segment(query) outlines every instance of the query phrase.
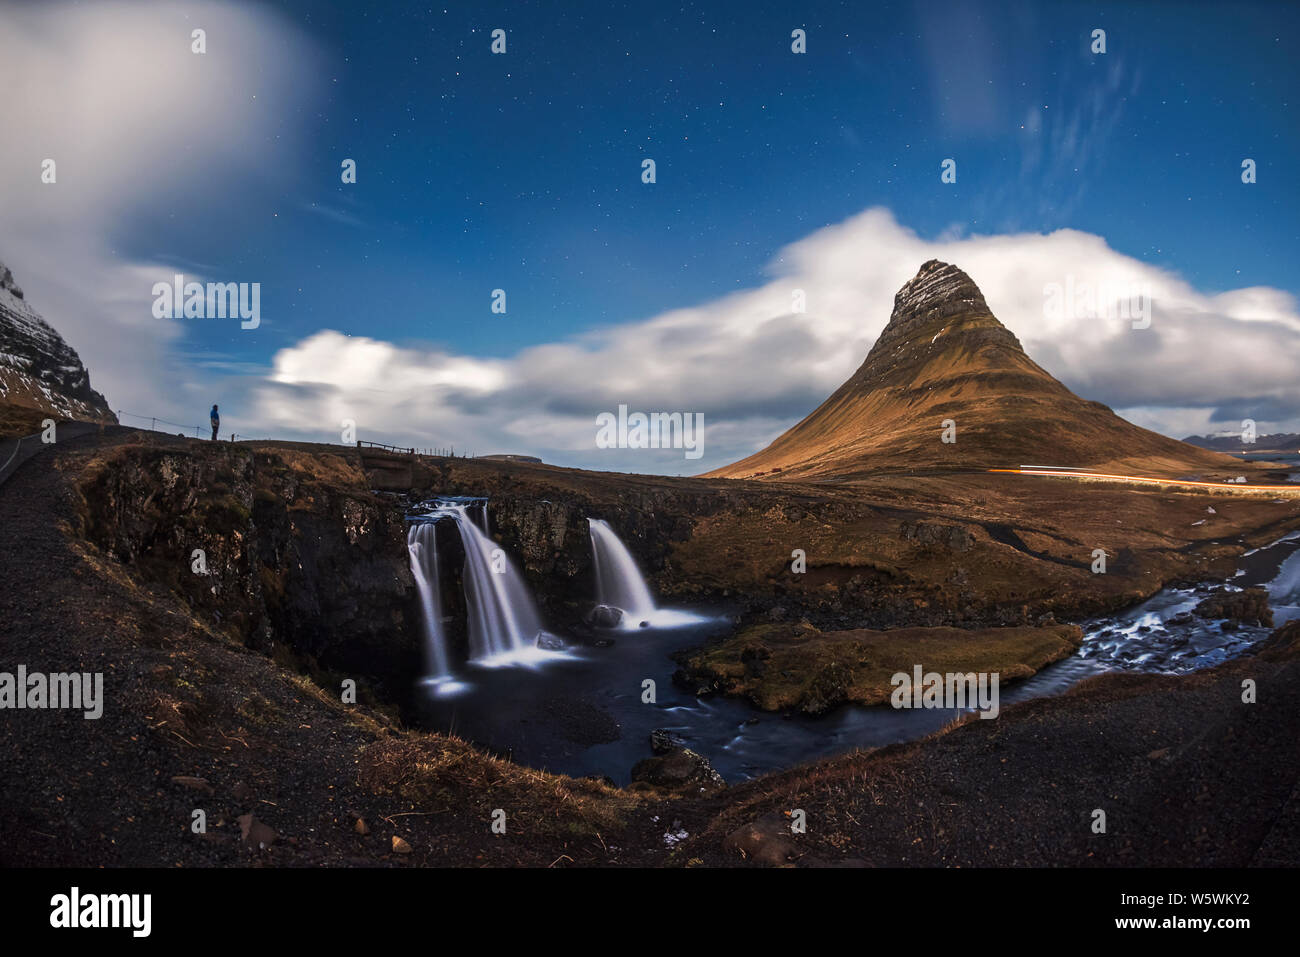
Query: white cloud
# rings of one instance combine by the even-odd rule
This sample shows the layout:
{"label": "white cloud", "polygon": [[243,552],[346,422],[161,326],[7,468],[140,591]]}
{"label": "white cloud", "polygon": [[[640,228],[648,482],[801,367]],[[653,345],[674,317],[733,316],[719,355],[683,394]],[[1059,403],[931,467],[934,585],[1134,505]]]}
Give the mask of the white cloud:
{"label": "white cloud", "polygon": [[[3,147],[0,151],[0,223],[0,259],[12,269],[28,300],[84,358],[94,385],[117,408],[153,413],[162,397],[195,396],[200,420],[207,390],[195,377],[195,368],[176,361],[181,328],[151,316],[152,284],[177,272],[169,265],[122,252],[132,219],[192,216],[191,193],[208,192],[215,180],[238,190],[251,179],[276,179],[276,159],[295,148],[291,130],[281,128],[281,116],[292,114],[310,94],[316,54],[306,40],[267,10],[210,0],[179,0],[163,4],[136,0],[98,0],[94,3],[48,2],[0,6],[0,90],[4,90]],[[191,30],[206,30],[207,53],[191,52]],[[48,158],[56,161],[57,183],[41,183],[42,162]]]}
{"label": "white cloud", "polygon": [[[894,294],[925,260],[936,258],[962,266],[980,286],[991,309],[1021,340],[1032,357],[1082,395],[1132,412],[1140,423],[1181,437],[1192,428],[1236,428],[1244,408],[1257,408],[1262,428],[1289,426],[1300,405],[1294,374],[1300,355],[1296,331],[1300,318],[1293,296],[1270,288],[1203,294],[1177,276],[1111,250],[1101,237],[1076,231],[924,240],[897,223],[886,209],[872,209],[797,241],[774,257],[766,284],[718,300],[522,351],[506,359],[483,360],[323,331],[277,353],[270,385],[255,386],[250,408],[260,409],[266,431],[329,435],[337,419],[352,418],[373,438],[476,452],[528,452],[558,463],[616,470],[689,474],[730,461],[758,449],[817,405],[857,368],[890,316]],[[705,458],[689,463],[679,451],[597,449],[595,416],[623,404],[633,410],[705,413]],[[1045,314],[1044,288],[1069,278],[1077,285],[1136,283],[1153,299],[1151,328],[1135,329],[1124,319]],[[808,313],[789,313],[794,289],[806,293]],[[1215,424],[1210,417],[1221,406],[1229,417]]]}

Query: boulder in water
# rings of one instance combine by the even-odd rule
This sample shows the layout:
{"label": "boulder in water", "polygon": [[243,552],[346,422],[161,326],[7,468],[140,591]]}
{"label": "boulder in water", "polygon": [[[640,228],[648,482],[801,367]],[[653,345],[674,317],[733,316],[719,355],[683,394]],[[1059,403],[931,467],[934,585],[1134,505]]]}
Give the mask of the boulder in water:
{"label": "boulder in water", "polygon": [[1250,588],[1239,591],[1232,591],[1226,588],[1218,590],[1195,607],[1194,612],[1198,617],[1214,619],[1226,619],[1231,622],[1236,623],[1272,627],[1273,619],[1268,590],[1261,588]]}
{"label": "boulder in water", "polygon": [[605,628],[616,628],[622,621],[623,613],[621,609],[608,605],[601,604],[594,607],[588,616],[588,623],[594,627]]}
{"label": "boulder in water", "polygon": [[653,753],[661,755],[665,754],[676,748],[684,745],[683,739],[676,733],[667,729],[656,729],[651,732],[650,742]]}
{"label": "boulder in water", "polygon": [[547,632],[539,632],[537,639],[537,647],[544,650],[557,651],[563,650],[566,646],[565,642],[557,636]]}

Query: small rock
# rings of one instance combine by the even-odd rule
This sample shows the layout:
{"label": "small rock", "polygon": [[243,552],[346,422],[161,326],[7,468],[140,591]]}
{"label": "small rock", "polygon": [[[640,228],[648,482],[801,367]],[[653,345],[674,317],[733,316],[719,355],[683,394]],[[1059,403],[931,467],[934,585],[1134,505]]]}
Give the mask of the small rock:
{"label": "small rock", "polygon": [[354,830],[358,835],[366,836],[371,832],[364,818],[358,817],[354,824]]}
{"label": "small rock", "polygon": [[656,729],[651,732],[650,743],[652,751],[658,755],[666,754],[674,748],[683,746],[684,742],[682,738],[674,732],[667,729]]}
{"label": "small rock", "polygon": [[241,829],[241,839],[244,844],[260,848],[266,848],[273,844],[278,836],[274,829],[262,822],[257,820],[254,814],[251,812],[240,816],[236,819]]}
{"label": "small rock", "polygon": [[234,798],[239,801],[246,804],[252,802],[254,798],[254,791],[252,787],[245,782],[242,781],[235,784],[231,792]]}
{"label": "small rock", "polygon": [[392,852],[403,855],[412,853],[412,848],[410,844],[401,837],[394,835],[392,838]]}
{"label": "small rock", "polygon": [[544,650],[558,651],[563,650],[566,646],[564,641],[555,635],[545,632],[540,632],[537,639],[537,647]]}
{"label": "small rock", "polygon": [[213,790],[205,778],[194,776],[177,775],[171,778],[172,783],[188,788],[201,791],[208,794],[212,794]]}
{"label": "small rock", "polygon": [[786,864],[797,855],[797,847],[790,829],[789,821],[780,813],[773,812],[761,816],[754,822],[738,829],[726,837],[722,844],[724,850],[737,853],[747,861],[772,866],[780,866]]}

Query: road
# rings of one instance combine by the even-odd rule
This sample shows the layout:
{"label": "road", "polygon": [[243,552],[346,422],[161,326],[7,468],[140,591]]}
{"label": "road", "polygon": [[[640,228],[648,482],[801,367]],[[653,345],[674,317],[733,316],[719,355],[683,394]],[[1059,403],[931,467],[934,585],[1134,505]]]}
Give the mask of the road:
{"label": "road", "polygon": [[987,469],[989,473],[1030,475],[1125,483],[1154,485],[1233,492],[1271,492],[1300,497],[1300,483],[1273,485],[1268,485],[1177,479],[1098,472],[1078,469],[1029,466],[1031,467]]}

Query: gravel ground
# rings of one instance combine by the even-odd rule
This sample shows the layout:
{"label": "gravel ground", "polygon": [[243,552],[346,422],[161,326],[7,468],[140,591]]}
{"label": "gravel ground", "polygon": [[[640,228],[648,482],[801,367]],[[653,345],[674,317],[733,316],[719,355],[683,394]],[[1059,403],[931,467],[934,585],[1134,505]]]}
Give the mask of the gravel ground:
{"label": "gravel ground", "polygon": [[[81,542],[79,495],[65,477],[85,452],[123,441],[182,442],[114,427],[61,441],[55,453],[25,461],[0,488],[0,670],[103,672],[106,703],[99,721],[68,711],[0,711],[0,864],[15,866],[412,866],[843,864],[876,866],[1027,865],[1296,865],[1300,846],[1300,674],[1295,629],[1274,636],[1269,651],[1186,677],[1110,675],[1090,680],[1066,695],[1012,706],[995,721],[974,720],[926,740],[841,757],[759,779],[706,798],[629,792],[543,774],[491,759],[446,738],[392,728],[383,716],[341,704],[273,661],[222,638],[172,596],[157,593]],[[376,747],[395,744],[444,754],[445,775],[417,798],[409,787],[378,787],[360,771]],[[562,818],[576,802],[616,823],[600,828],[533,826],[492,835],[484,808]],[[787,811],[803,810],[807,833],[790,834]],[[1242,681],[1257,682],[1258,703],[1242,703]],[[206,812],[207,834],[190,831],[195,809]],[[1106,833],[1092,831],[1096,809],[1106,811]]]}

